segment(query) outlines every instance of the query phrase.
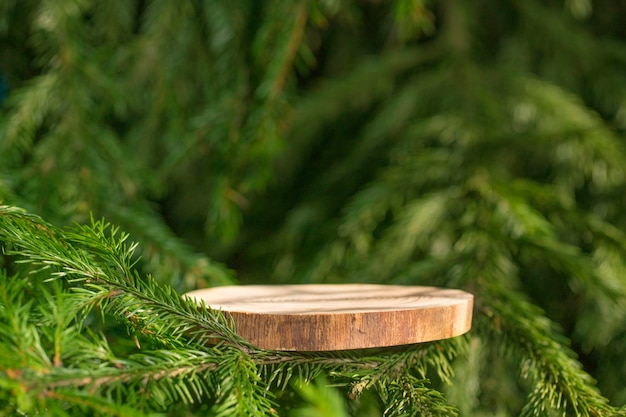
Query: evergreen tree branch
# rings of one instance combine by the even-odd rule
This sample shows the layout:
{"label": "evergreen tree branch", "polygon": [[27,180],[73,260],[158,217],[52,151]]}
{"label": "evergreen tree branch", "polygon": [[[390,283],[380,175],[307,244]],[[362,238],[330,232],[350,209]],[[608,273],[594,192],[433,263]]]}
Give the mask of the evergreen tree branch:
{"label": "evergreen tree branch", "polygon": [[213,373],[218,367],[235,360],[232,356],[186,349],[151,351],[131,355],[124,358],[111,358],[106,362],[99,363],[98,358],[89,354],[97,354],[98,346],[82,344],[90,350],[82,354],[84,362],[75,364],[72,368],[52,367],[47,373],[36,375],[25,381],[31,394],[39,395],[70,390],[84,393],[89,396],[114,399],[115,403],[131,404],[138,409],[166,409],[173,404],[179,403],[188,404],[199,403],[207,399],[215,392],[217,383]]}
{"label": "evergreen tree branch", "polygon": [[409,375],[406,375],[400,378],[396,379],[381,380],[377,386],[381,398],[386,406],[384,413],[384,417],[436,416],[457,416],[458,412],[457,408],[447,403],[442,394],[438,391],[425,386],[426,380],[422,380]]}
{"label": "evergreen tree branch", "polygon": [[[132,271],[134,245],[126,246],[124,242],[128,236],[124,234],[117,236],[118,230],[101,221],[89,226],[77,227],[75,232],[64,232],[20,210],[4,206],[0,210],[0,236],[9,253],[19,256],[41,269],[54,268],[50,275],[57,278],[63,277],[74,286],[72,298],[43,296],[48,302],[48,317],[54,324],[50,335],[53,360],[38,369],[31,369],[32,360],[23,356],[23,370],[8,373],[21,380],[26,394],[61,401],[70,401],[69,389],[86,390],[87,396],[73,397],[74,404],[88,406],[95,410],[115,410],[112,405],[97,398],[113,398],[135,404],[145,402],[146,392],[150,392],[149,401],[163,407],[178,399],[187,403],[197,401],[210,392],[220,392],[215,405],[217,415],[263,415],[272,405],[266,389],[256,374],[255,365],[245,352],[253,348],[236,335],[232,326],[219,313],[200,308],[190,301],[183,300],[168,287],[163,289],[150,279],[143,280]],[[89,309],[94,301],[115,316],[125,319],[142,334],[159,340],[172,349],[132,355],[125,359],[110,359],[105,362],[99,362],[98,345],[90,345],[76,333],[79,328],[69,325],[68,320],[74,320],[73,309],[62,310],[63,301],[75,302],[77,297],[81,300],[81,310]],[[17,339],[12,341],[25,353],[43,345],[37,341],[30,341],[29,346],[23,346],[24,327],[35,328],[27,323],[15,323],[5,333],[15,332]],[[62,367],[61,348],[66,349],[69,341],[82,353],[69,355],[74,367]],[[226,343],[234,342],[236,349],[209,349],[206,345],[209,340],[221,339]],[[193,345],[203,346],[206,351],[190,351],[183,348],[181,337]],[[30,309],[32,305],[23,302],[13,290],[14,304],[23,309]],[[13,316],[29,321],[27,314],[18,310]],[[217,379],[206,372],[217,370],[222,374]],[[1,293],[8,305],[12,298],[6,293]],[[144,322],[138,324],[135,315]],[[96,352],[94,357],[85,352]]]}
{"label": "evergreen tree branch", "polygon": [[217,417],[224,417],[233,416],[240,417],[270,415],[275,413],[272,393],[258,375],[257,367],[247,354],[239,350],[231,350],[234,360],[226,363],[221,363],[217,370],[220,383],[216,400],[212,410]]}
{"label": "evergreen tree branch", "polygon": [[39,269],[57,268],[51,275],[56,278],[63,277],[75,285],[81,284],[78,291],[85,296],[85,308],[95,301],[145,335],[176,345],[181,343],[180,338],[188,332],[195,343],[201,344],[213,339],[220,339],[236,345],[245,350],[250,350],[250,345],[239,337],[221,313],[200,308],[193,301],[183,299],[169,286],[160,286],[150,277],[141,278],[133,268],[133,254],[136,244],[128,246],[124,243],[129,236],[125,234],[116,237],[119,230],[102,221],[96,222],[91,226],[78,226],[76,232],[63,232],[44,222],[39,218],[12,207],[0,206],[0,238],[9,248],[8,252],[22,256],[21,262],[34,263]]}
{"label": "evergreen tree branch", "polygon": [[521,364],[520,369],[521,377],[530,381],[533,387],[527,404],[524,408],[522,416],[542,416],[550,410],[558,410],[562,416],[573,415],[585,417],[612,416],[619,416],[624,414],[610,406],[595,387],[595,383],[574,358],[573,352],[565,346],[563,341],[556,340],[554,326],[544,315],[542,311],[525,300],[521,294],[500,287],[492,282],[482,296],[484,305],[481,309],[486,318],[493,321],[489,324],[494,334],[489,338],[493,342],[503,337],[507,348],[517,351],[525,359]]}

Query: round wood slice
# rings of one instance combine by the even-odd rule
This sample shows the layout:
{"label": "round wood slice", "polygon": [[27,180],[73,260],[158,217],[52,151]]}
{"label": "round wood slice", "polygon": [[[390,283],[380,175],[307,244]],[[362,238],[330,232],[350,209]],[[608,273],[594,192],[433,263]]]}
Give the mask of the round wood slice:
{"label": "round wood slice", "polygon": [[262,349],[298,351],[324,351],[392,346],[437,340],[458,336],[470,330],[472,316],[473,296],[465,291],[430,287],[357,284],[306,284],[304,285],[230,286],[205,289],[190,292],[185,296],[201,301],[213,309],[220,310],[233,318],[238,333],[246,340]]}

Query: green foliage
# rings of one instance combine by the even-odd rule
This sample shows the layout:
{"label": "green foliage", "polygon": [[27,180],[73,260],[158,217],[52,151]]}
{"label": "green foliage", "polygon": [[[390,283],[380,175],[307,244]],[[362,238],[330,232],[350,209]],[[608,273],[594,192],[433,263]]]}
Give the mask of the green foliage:
{"label": "green foliage", "polygon": [[[219,312],[196,306],[194,301],[181,297],[168,286],[161,285],[148,276],[140,276],[134,266],[134,244],[126,244],[127,235],[101,221],[67,230],[58,229],[35,216],[10,206],[0,206],[0,235],[8,255],[19,265],[23,276],[2,275],[0,320],[1,350],[0,363],[2,396],[7,402],[4,412],[30,414],[46,411],[53,415],[80,415],[87,410],[102,414],[141,415],[154,411],[173,412],[178,403],[192,405],[211,400],[211,416],[271,415],[276,413],[272,387],[280,392],[296,374],[305,383],[323,374],[332,375],[357,398],[365,388],[377,385],[384,389],[383,377],[402,378],[403,374],[413,372],[425,375],[428,367],[436,368],[442,378],[450,375],[449,361],[456,353],[455,345],[463,342],[449,342],[445,349],[437,345],[424,345],[397,351],[309,354],[261,351],[240,338],[230,322]],[[88,324],[95,311],[106,321],[117,320],[126,324],[136,347],[110,347],[105,333],[95,333]],[[298,391],[310,401],[310,390],[301,385]],[[384,399],[396,397],[386,393]]]}
{"label": "green foliage", "polygon": [[[408,415],[624,416],[626,288],[626,147],[626,57],[622,3],[606,0],[484,2],[402,0],[383,2],[269,0],[265,1],[8,0],[0,3],[0,81],[6,76],[8,95],[0,105],[0,203],[0,267],[0,415],[329,415],[395,416]],[[416,346],[353,352],[307,353],[263,352],[240,338],[225,317],[179,296],[191,288],[235,283],[235,273],[241,282],[374,282],[463,288],[476,295],[472,336]]]}

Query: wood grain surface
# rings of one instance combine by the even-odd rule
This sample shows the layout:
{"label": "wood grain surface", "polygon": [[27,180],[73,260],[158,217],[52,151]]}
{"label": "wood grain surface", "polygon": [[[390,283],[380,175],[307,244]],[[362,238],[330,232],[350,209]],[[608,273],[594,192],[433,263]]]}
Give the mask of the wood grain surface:
{"label": "wood grain surface", "polygon": [[261,349],[299,351],[320,351],[354,349],[393,346],[438,340],[458,336],[470,330],[472,317],[473,295],[460,290],[431,287],[360,284],[306,284],[304,285],[230,286],[205,289],[189,292],[186,296],[199,302],[203,301],[211,308],[222,311],[233,318],[238,334]]}

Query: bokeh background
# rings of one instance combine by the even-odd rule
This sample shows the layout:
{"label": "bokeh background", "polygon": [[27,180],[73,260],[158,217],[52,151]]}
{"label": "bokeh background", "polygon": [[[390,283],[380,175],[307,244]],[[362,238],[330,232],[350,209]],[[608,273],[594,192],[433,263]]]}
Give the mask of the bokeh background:
{"label": "bokeh background", "polygon": [[[465,289],[477,294],[477,329],[498,327],[489,314],[490,300],[502,293],[535,306],[558,329],[613,406],[626,403],[626,3],[612,0],[487,1],[365,0],[188,0],[1,0],[0,13],[0,202],[23,207],[60,226],[106,218],[140,241],[141,268],[180,291],[228,283],[365,282],[445,286]],[[511,361],[476,339],[472,361],[458,372],[468,376],[463,389],[448,393],[466,415],[514,415],[524,406],[525,388],[510,371]]]}

